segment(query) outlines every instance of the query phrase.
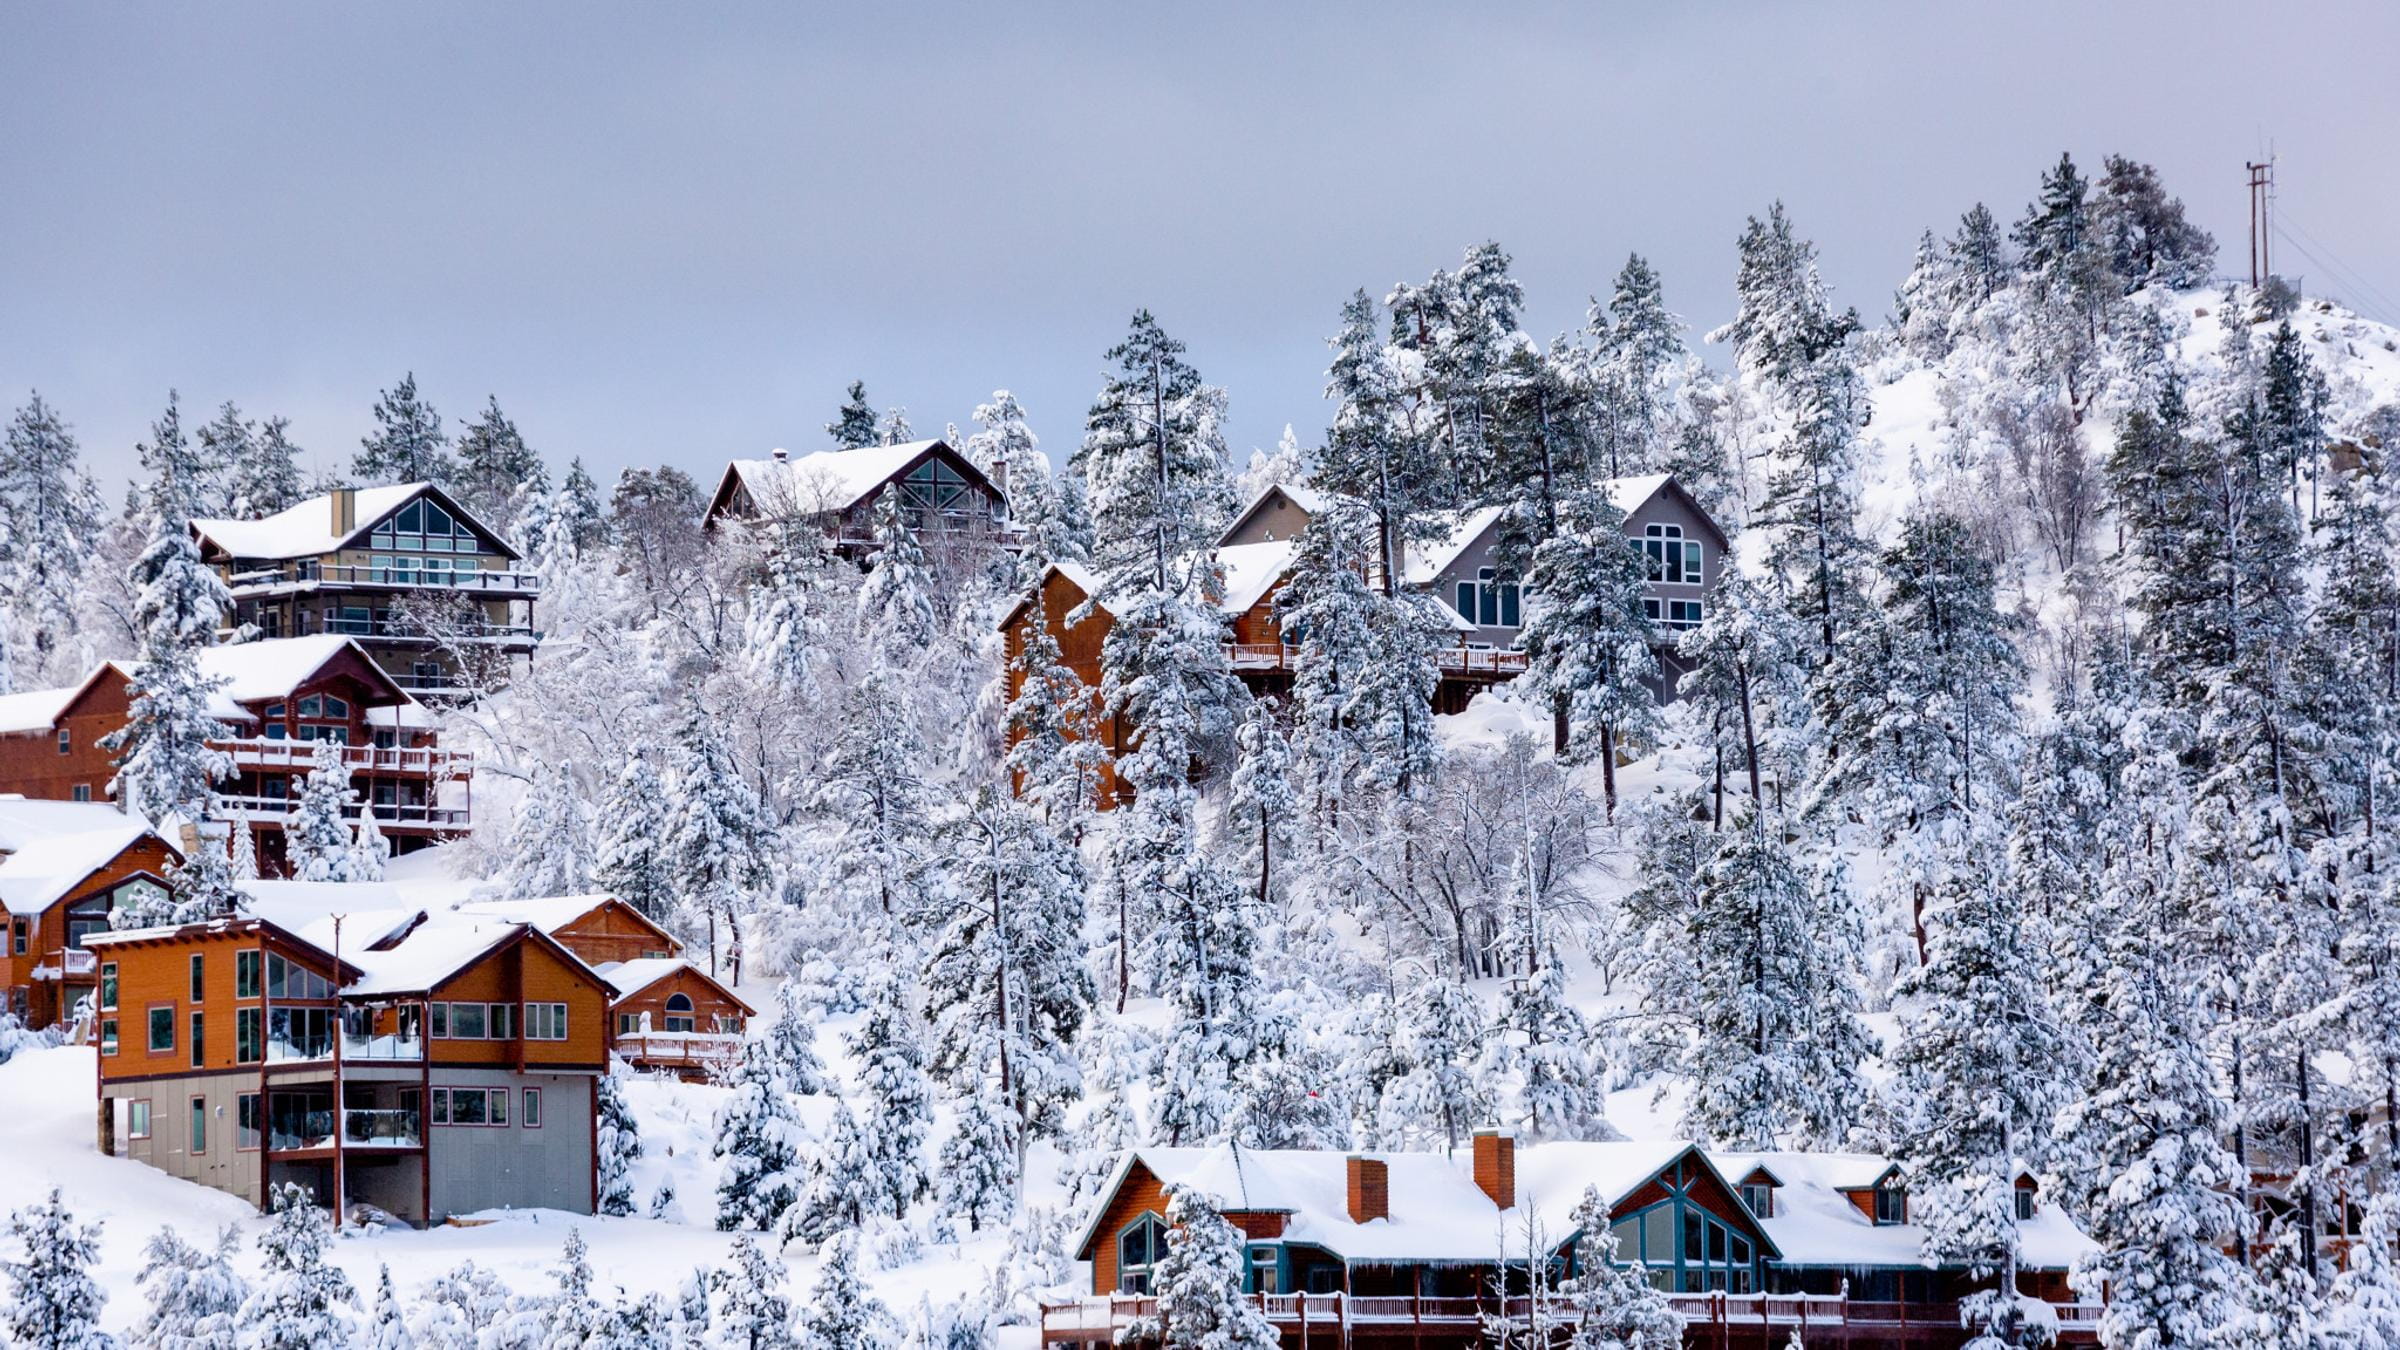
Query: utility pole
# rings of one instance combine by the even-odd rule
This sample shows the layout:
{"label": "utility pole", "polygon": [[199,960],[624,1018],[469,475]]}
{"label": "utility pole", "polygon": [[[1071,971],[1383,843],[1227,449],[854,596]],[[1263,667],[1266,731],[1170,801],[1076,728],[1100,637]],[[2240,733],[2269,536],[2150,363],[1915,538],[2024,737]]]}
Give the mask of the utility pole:
{"label": "utility pole", "polygon": [[2255,289],[2262,285],[2265,278],[2272,275],[2269,242],[2275,156],[2271,153],[2265,162],[2246,162],[2249,179],[2249,218],[2251,285]]}

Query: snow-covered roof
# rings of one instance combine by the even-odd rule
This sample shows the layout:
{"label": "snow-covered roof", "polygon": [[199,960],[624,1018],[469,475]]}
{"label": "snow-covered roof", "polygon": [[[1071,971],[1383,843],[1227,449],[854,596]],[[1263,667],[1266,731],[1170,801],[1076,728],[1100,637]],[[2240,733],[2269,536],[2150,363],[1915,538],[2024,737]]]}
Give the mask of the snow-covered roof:
{"label": "snow-covered roof", "polygon": [[1316,488],[1296,483],[1271,483],[1262,488],[1232,516],[1219,538],[1220,544],[1231,537],[1269,500],[1278,494],[1285,496],[1305,515],[1312,519],[1323,513],[1333,499],[1333,495]]}
{"label": "snow-covered roof", "polygon": [[730,462],[729,470],[740,482],[754,503],[766,508],[793,507],[807,510],[840,511],[859,506],[917,457],[945,442],[932,438],[892,445],[818,451],[794,458],[737,459]]}
{"label": "snow-covered roof", "polygon": [[1220,606],[1223,612],[1234,615],[1245,613],[1260,601],[1289,571],[1297,550],[1297,542],[1289,539],[1248,544],[1222,546],[1215,550],[1215,557],[1223,568],[1224,596]]}
{"label": "snow-covered roof", "polygon": [[59,716],[82,686],[72,686],[0,695],[0,733],[42,731],[54,727]]}
{"label": "snow-covered roof", "polygon": [[0,905],[13,915],[35,915],[50,907],[75,886],[152,832],[146,822],[105,803],[30,800],[12,795],[0,798],[0,878]]}
{"label": "snow-covered roof", "polygon": [[699,973],[689,961],[679,957],[643,958],[602,964],[595,969],[616,990],[618,999],[629,997],[672,975],[688,970]]}
{"label": "snow-covered roof", "polygon": [[494,899],[472,898],[456,902],[452,907],[460,912],[525,923],[553,935],[562,928],[615,898],[605,893],[586,893],[574,895],[519,899]]}
{"label": "snow-covered roof", "polygon": [[[1760,1224],[1783,1254],[1783,1264],[1853,1268],[1881,1266],[1923,1268],[1924,1227],[1916,1223],[1875,1225],[1843,1192],[1870,1188],[1893,1167],[1890,1159],[1874,1154],[1774,1152],[1710,1152],[1721,1174],[1733,1182],[1762,1165],[1782,1183],[1775,1194],[1774,1214]],[[2094,1246],[2057,1204],[2038,1204],[2032,1219],[2018,1221],[2023,1265],[2042,1269],[2066,1269]],[[1527,1154],[1520,1151],[1520,1178]]]}
{"label": "snow-covered roof", "polygon": [[1429,585],[1468,548],[1490,530],[1500,517],[1501,507],[1486,507],[1453,515],[1448,530],[1442,538],[1427,544],[1409,546],[1403,572],[1404,579],[1411,585]]}
{"label": "snow-covered roof", "polygon": [[539,931],[525,921],[450,907],[462,884],[373,882],[347,883],[260,880],[240,883],[251,913],[328,954],[337,954],[335,924],[340,923],[338,956],[360,972],[343,994],[369,996],[428,991],[517,935]]}
{"label": "snow-covered roof", "polygon": [[281,560],[319,556],[351,545],[387,516],[421,494],[438,496],[445,509],[477,530],[513,558],[518,556],[492,529],[475,519],[430,481],[355,489],[353,504],[353,528],[345,532],[333,529],[333,495],[320,495],[258,520],[212,518],[192,521],[194,533],[238,559]]}
{"label": "snow-covered roof", "polygon": [[353,651],[371,669],[375,663],[352,637],[336,634],[321,634],[215,646],[199,652],[198,665],[204,677],[225,680],[221,693],[238,702],[264,701],[291,693],[345,650]]}

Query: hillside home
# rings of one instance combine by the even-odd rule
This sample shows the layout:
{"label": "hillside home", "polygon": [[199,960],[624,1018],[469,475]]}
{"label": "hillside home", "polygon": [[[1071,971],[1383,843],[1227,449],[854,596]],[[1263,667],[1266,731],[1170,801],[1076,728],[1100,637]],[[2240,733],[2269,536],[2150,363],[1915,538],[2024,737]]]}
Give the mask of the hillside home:
{"label": "hillside home", "polygon": [[459,911],[530,923],[590,964],[616,991],[609,1008],[616,1057],[636,1070],[668,1072],[695,1079],[722,1073],[739,1061],[748,1022],[757,1011],[713,976],[682,956],[683,944],[626,902],[606,894],[510,901],[471,901],[458,905]]}
{"label": "hillside home", "polygon": [[[442,749],[426,710],[349,636],[336,634],[212,647],[199,656],[202,674],[222,681],[210,709],[231,733],[213,745],[231,755],[234,775],[219,785],[225,813],[247,821],[256,836],[262,868],[281,869],[285,855],[284,827],[319,744],[333,744],[352,769],[357,811],[370,811],[397,854],[470,829],[470,757]],[[74,687],[0,696],[0,791],[58,801],[109,802],[117,762],[101,741],[123,728],[129,716],[132,663],[105,662]]]}
{"label": "hillside home", "polygon": [[97,965],[84,940],[108,929],[112,910],[164,893],[168,871],[180,858],[174,847],[140,820],[103,803],[32,800],[14,795],[0,797],[0,904],[8,924],[0,951],[0,1009],[37,1031],[71,1019],[78,1000],[97,989]]}
{"label": "hillside home", "polygon": [[[1606,1204],[1621,1265],[1640,1264],[1687,1322],[1686,1345],[1780,1350],[1800,1335],[1813,1345],[1959,1347],[1958,1299],[1976,1287],[1961,1269],[1927,1267],[1896,1168],[1871,1155],[1719,1153],[1681,1142],[1551,1143],[1519,1149],[1506,1133],[1479,1131],[1467,1155],[1218,1148],[1138,1149],[1119,1162],[1076,1239],[1075,1256],[1090,1265],[1092,1296],[1042,1309],[1043,1343],[1098,1350],[1134,1319],[1156,1312],[1154,1269],[1166,1250],[1166,1187],[1179,1184],[1200,1190],[1247,1239],[1246,1285],[1290,1348],[1310,1343],[1462,1350],[1485,1344],[1487,1317],[1525,1325],[1536,1312],[1528,1295],[1528,1261],[1540,1259],[1555,1277],[1575,1273],[1576,1209],[1588,1187]],[[2075,1302],[2065,1275],[2091,1244],[2060,1210],[2021,1190],[2017,1217],[2026,1260],[2020,1291],[2054,1305],[2063,1342],[2094,1344],[2098,1307]]]}
{"label": "hillside home", "polygon": [[885,490],[897,491],[901,512],[930,554],[941,554],[972,543],[1008,542],[1005,484],[996,484],[969,460],[942,440],[924,440],[893,445],[820,451],[794,458],[778,448],[769,458],[731,461],[722,474],[703,519],[709,530],[728,520],[783,527],[805,526],[822,531],[836,554],[862,560],[873,548],[873,509]]}
{"label": "hillside home", "polygon": [[478,688],[506,676],[514,658],[529,658],[538,640],[533,614],[541,583],[517,550],[433,484],[421,483],[333,491],[258,520],[198,519],[192,526],[204,560],[218,568],[236,600],[232,623],[253,625],[267,639],[327,634],[353,637],[394,682],[416,693],[441,694]]}
{"label": "hillside home", "polygon": [[267,1206],[272,1187],[300,1183],[322,1204],[367,1205],[415,1225],[502,1207],[594,1212],[597,1200],[597,1077],[608,1070],[611,987],[585,963],[531,925],[418,907],[366,908],[336,887],[268,883],[253,891],[251,912],[203,923],[95,934],[86,941],[98,960],[99,1148]]}

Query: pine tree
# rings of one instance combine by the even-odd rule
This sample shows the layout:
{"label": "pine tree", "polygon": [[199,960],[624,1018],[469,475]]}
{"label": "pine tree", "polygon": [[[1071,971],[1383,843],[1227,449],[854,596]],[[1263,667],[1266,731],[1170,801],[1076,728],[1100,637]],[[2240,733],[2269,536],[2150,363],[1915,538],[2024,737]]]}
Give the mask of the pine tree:
{"label": "pine tree", "polygon": [[734,1240],[727,1265],[707,1273],[707,1345],[733,1350],[802,1350],[804,1343],[794,1332],[791,1302],[784,1292],[786,1273],[783,1263],[763,1252],[753,1238],[745,1234]]}
{"label": "pine tree", "polygon": [[875,411],[867,402],[864,392],[863,380],[854,380],[848,387],[847,396],[834,421],[826,425],[825,429],[837,449],[854,449],[871,447],[881,443]]}
{"label": "pine tree", "polygon": [[364,439],[351,467],[354,478],[367,485],[431,482],[445,486],[456,478],[456,469],[445,450],[448,440],[441,428],[441,419],[432,405],[420,398],[412,371],[395,388],[381,392],[373,411],[378,430]]}
{"label": "pine tree", "polygon": [[826,1245],[817,1282],[800,1317],[799,1345],[806,1350],[879,1350],[893,1343],[896,1327],[887,1308],[868,1291],[858,1273],[857,1236],[847,1234]]}
{"label": "pine tree", "polygon": [[939,935],[926,967],[926,1017],[934,1029],[931,1069],[961,1095],[979,1098],[987,1070],[1019,1133],[1027,1140],[1057,1133],[1081,1086],[1072,1047],[1095,997],[1081,942],[1086,876],[1080,855],[1018,804],[987,788],[979,790],[968,811],[942,830],[934,852],[946,861],[947,884],[928,894],[938,907],[924,916]]}
{"label": "pine tree", "polygon": [[2396,1240],[2400,1232],[2400,1198],[2386,1192],[2369,1199],[2357,1242],[2351,1249],[2348,1268],[2333,1278],[2330,1291],[2328,1325],[2341,1344],[2371,1345],[2400,1343],[2400,1264],[2395,1260]]}
{"label": "pine tree", "polygon": [[1659,633],[1643,607],[1650,601],[1645,558],[1624,539],[1624,513],[1597,492],[1577,492],[1566,498],[1557,529],[1540,543],[1526,584],[1537,598],[1519,640],[1527,653],[1526,678],[1566,711],[1566,736],[1554,747],[1562,754],[1597,758],[1602,768],[1606,806],[1612,820],[1616,802],[1615,769],[1619,744],[1643,745],[1658,729],[1656,697],[1649,686],[1659,670],[1652,648]]}
{"label": "pine tree", "polygon": [[608,517],[602,503],[597,485],[580,458],[576,457],[571,462],[561,488],[561,495],[553,517],[563,521],[570,537],[579,550],[589,550],[606,539],[609,532]]}
{"label": "pine tree", "polygon": [[763,1057],[747,1056],[733,1072],[728,1096],[716,1114],[711,1155],[726,1161],[717,1189],[716,1225],[720,1231],[749,1230],[774,1233],[786,1210],[798,1199],[803,1180],[799,1150],[804,1130],[782,1080]]}
{"label": "pine tree", "polygon": [[278,416],[265,419],[249,442],[244,457],[231,466],[228,485],[229,509],[236,518],[256,518],[282,511],[304,499],[305,492],[298,464],[300,449],[289,438],[289,418]]}
{"label": "pine tree", "polygon": [[144,1246],[144,1267],[138,1279],[148,1308],[128,1338],[132,1350],[208,1350],[230,1343],[235,1337],[238,1313],[249,1289],[232,1267],[231,1257],[237,1241],[231,1227],[222,1231],[214,1248],[204,1251],[186,1242],[170,1228],[162,1227]]}
{"label": "pine tree", "polygon": [[1392,346],[1422,371],[1409,392],[1432,410],[1431,429],[1438,454],[1451,470],[1455,500],[1481,500],[1501,479],[1495,463],[1506,359],[1524,340],[1520,331],[1524,292],[1509,272],[1511,258],[1497,243],[1488,242],[1468,248],[1457,273],[1438,271],[1422,286],[1399,285],[1384,300],[1391,317]]}
{"label": "pine tree", "polygon": [[541,1307],[540,1350],[584,1350],[600,1329],[603,1313],[591,1290],[593,1275],[588,1256],[588,1249],[580,1228],[570,1228],[564,1246],[560,1264],[554,1271],[558,1291]]}
{"label": "pine tree", "polygon": [[744,626],[744,654],[752,670],[768,689],[789,698],[811,698],[819,691],[816,675],[826,624],[812,609],[802,565],[780,549],[766,560],[766,580],[753,591]]}
{"label": "pine tree", "polygon": [[1797,775],[1808,731],[1802,658],[1806,637],[1779,597],[1737,568],[1728,568],[1711,595],[1702,624],[1679,638],[1678,652],[1691,667],[1677,686],[1681,694],[1705,712],[1714,751],[1714,819],[1722,824],[1728,756],[1744,777],[1752,810],[1765,808],[1764,782],[1771,777],[1779,786]]}
{"label": "pine tree", "polygon": [[1275,608],[1281,629],[1295,640],[1291,649],[1294,752],[1305,768],[1319,818],[1334,817],[1371,754],[1360,722],[1368,667],[1375,658],[1376,597],[1368,585],[1367,538],[1359,510],[1337,498],[1331,509],[1311,520],[1301,533],[1289,576],[1276,595]]}
{"label": "pine tree", "polygon": [[572,777],[573,764],[562,761],[536,767],[526,791],[519,800],[504,847],[504,861],[495,878],[504,899],[525,899],[586,894],[594,881],[588,870],[593,853],[593,825]]}
{"label": "pine tree", "polygon": [[361,1344],[363,1350],[415,1350],[416,1342],[406,1323],[405,1308],[396,1293],[388,1265],[379,1267],[376,1296],[369,1312]]}
{"label": "pine tree", "polygon": [[460,432],[455,445],[457,461],[452,484],[459,503],[480,520],[499,522],[514,519],[519,503],[543,499],[550,491],[549,470],[539,454],[527,447],[515,424],[502,411],[495,396],[487,396],[487,409]]}
{"label": "pine tree", "polygon": [[664,834],[668,864],[681,906],[706,924],[712,970],[717,960],[719,920],[730,923],[742,891],[765,880],[763,849],[770,833],[754,789],[738,772],[716,720],[696,697],[688,697],[679,719],[669,757],[669,807]]}
{"label": "pine tree", "polygon": [[1008,1223],[1016,1214],[1021,1183],[1018,1124],[1003,1092],[970,1081],[954,1115],[953,1131],[939,1149],[936,1179],[942,1213],[954,1221],[963,1221],[969,1233]]}
{"label": "pine tree", "polygon": [[1369,555],[1386,596],[1398,592],[1408,547],[1432,542],[1441,532],[1436,511],[1448,502],[1453,481],[1439,455],[1420,400],[1412,398],[1389,350],[1377,339],[1375,307],[1361,290],[1343,306],[1341,333],[1330,342],[1335,352],[1325,393],[1337,406],[1313,480],[1318,487],[1360,504],[1373,522]]}
{"label": "pine tree", "polygon": [[610,1216],[626,1216],[634,1213],[631,1168],[643,1151],[638,1124],[614,1072],[601,1074],[596,1080],[597,1146],[600,1198],[597,1212]]}
{"label": "pine tree", "polygon": [[197,454],[207,486],[194,503],[197,510],[209,516],[232,511],[236,504],[233,484],[257,455],[258,435],[255,423],[242,418],[238,407],[229,400],[220,407],[218,417],[197,431]]}
{"label": "pine tree", "polygon": [[905,407],[894,406],[884,412],[877,429],[877,445],[892,446],[909,443],[915,439],[915,433],[907,417]]}
{"label": "pine tree", "polygon": [[230,772],[230,756],[208,744],[231,733],[210,711],[218,681],[202,676],[196,654],[212,643],[232,596],[213,570],[202,564],[190,530],[198,462],[179,434],[162,422],[154,432],[157,464],[147,503],[152,519],[151,538],[134,567],[139,662],[127,685],[131,704],[127,725],[100,741],[116,758],[118,773],[112,786],[123,809],[162,822],[171,814],[196,822],[209,816],[215,802],[215,785]]}
{"label": "pine tree", "polygon": [[1242,1236],[1197,1190],[1175,1182],[1167,1190],[1167,1249],[1152,1273],[1157,1302],[1156,1312],[1136,1319],[1119,1333],[1121,1343],[1159,1346],[1163,1350],[1278,1350],[1281,1338],[1256,1302],[1244,1296],[1246,1249]]}
{"label": "pine tree", "polygon": [[2206,231],[2188,221],[2182,202],[2167,195],[2153,167],[2113,154],[2105,159],[2102,177],[2091,206],[2091,228],[2108,257],[2110,268],[2128,291],[2152,284],[2182,290],[2208,281],[2215,257],[2215,241]]}
{"label": "pine tree", "polygon": [[994,390],[988,402],[977,405],[972,415],[980,429],[957,447],[1008,493],[1012,516],[1022,525],[1029,517],[1022,509],[1024,493],[1029,489],[1039,493],[1048,487],[1049,465],[1038,449],[1038,440],[1018,399],[1007,389]]}
{"label": "pine tree", "polygon": [[351,787],[352,771],[343,747],[331,741],[319,741],[314,750],[309,771],[303,778],[286,833],[288,861],[297,880],[319,882],[345,882],[357,880],[352,837],[344,816],[357,807],[357,796]]}
{"label": "pine tree", "polygon": [[15,414],[0,442],[0,560],[9,564],[0,591],[16,615],[17,641],[29,644],[37,661],[64,650],[80,629],[82,617],[76,606],[77,582],[87,567],[100,530],[90,479],[79,466],[77,445],[67,425],[37,392]]}
{"label": "pine tree", "polygon": [[[1143,949],[1143,963],[1169,1015],[1162,1051],[1155,1063],[1151,1107],[1155,1128],[1173,1145],[1218,1140],[1240,1114],[1238,1089],[1243,1071],[1263,1050],[1255,944],[1259,919],[1243,891],[1198,849],[1189,829],[1164,813],[1148,814],[1139,799],[1122,828],[1155,830],[1137,842],[1142,857],[1151,862],[1140,885],[1157,903],[1157,921]],[[1117,885],[1133,884],[1122,870]]]}
{"label": "pine tree", "polygon": [[1446,1150],[1454,1152],[1462,1136],[1490,1115],[1491,1097],[1477,1069],[1478,1051],[1490,1033],[1485,1010],[1472,992],[1452,981],[1428,978],[1417,984],[1404,1009],[1403,1043],[1412,1068],[1389,1087],[1387,1098],[1401,1118],[1412,1123],[1418,1136],[1438,1139]]}
{"label": "pine tree", "polygon": [[1292,756],[1274,709],[1266,700],[1253,699],[1245,710],[1237,735],[1239,758],[1228,785],[1229,797],[1220,826],[1257,880],[1251,894],[1260,905],[1268,904],[1278,893],[1278,883],[1284,880],[1281,870],[1289,866],[1302,806],[1292,780]]}
{"label": "pine tree", "polygon": [[44,1350],[110,1350],[116,1340],[101,1330],[97,1321],[108,1296],[91,1274],[98,1257],[99,1225],[78,1225],[63,1203],[61,1189],[53,1187],[46,1201],[11,1212],[8,1232],[23,1256],[0,1260],[0,1276],[6,1276],[10,1291],[7,1303],[0,1306],[0,1326],[11,1344]]}
{"label": "pine tree", "polygon": [[1099,739],[1093,690],[1064,660],[1055,637],[1049,632],[1047,610],[1038,588],[1031,595],[1023,627],[1024,637],[1008,674],[1016,690],[1006,712],[1009,746],[1004,764],[1020,797],[1040,810],[1046,823],[1072,838],[1079,832],[1081,820],[1095,805],[1100,773],[1108,759],[1106,747]]}
{"label": "pine tree", "polygon": [[916,767],[925,760],[924,748],[905,706],[905,679],[897,670],[878,666],[857,681],[844,705],[844,730],[816,792],[815,805],[838,822],[841,832],[834,859],[834,875],[863,898],[872,898],[882,913],[914,921],[921,907],[920,893],[931,832],[929,793]]}
{"label": "pine tree", "polygon": [[786,1091],[799,1095],[821,1095],[832,1091],[832,1082],[814,1048],[814,1028],[801,1005],[794,981],[787,981],[778,987],[775,1017],[746,1049],[746,1054],[764,1057],[781,1079]]}
{"label": "pine tree", "polygon": [[931,1118],[931,1093],[909,988],[895,961],[886,960],[866,980],[867,1012],[847,1044],[858,1066],[858,1085],[874,1128],[866,1138],[878,1212],[900,1218],[931,1189],[923,1152]]}
{"label": "pine tree", "polygon": [[1617,276],[1607,309],[1594,302],[1586,330],[1597,346],[1591,364],[1598,442],[1597,461],[1607,478],[1649,472],[1665,453],[1672,392],[1669,380],[1687,355],[1681,335],[1681,321],[1665,308],[1660,277],[1645,259],[1634,253]]}
{"label": "pine tree", "polygon": [[674,861],[668,845],[669,818],[663,788],[645,757],[637,749],[628,753],[601,805],[598,848],[591,867],[594,884],[629,904],[654,922],[667,918],[675,893]]}
{"label": "pine tree", "polygon": [[873,509],[874,550],[867,561],[868,572],[857,593],[858,623],[874,660],[895,670],[915,669],[934,639],[940,625],[933,598],[934,583],[915,530],[900,508],[897,489],[888,488],[879,495]]}
{"label": "pine tree", "polygon": [[1573,1327],[1567,1344],[1571,1350],[1679,1350],[1683,1343],[1683,1320],[1664,1293],[1652,1284],[1639,1262],[1620,1265],[1617,1236],[1611,1226],[1609,1207],[1595,1188],[1587,1188],[1574,1213],[1574,1275],[1561,1285],[1562,1302]]}
{"label": "pine tree", "polygon": [[[1512,983],[1504,994],[1489,1057],[1494,1067],[1511,1075],[1509,1117],[1521,1122],[1520,1135],[1529,1141],[1548,1139],[1607,1139],[1617,1134],[1605,1119],[1605,1093],[1592,1061],[1590,1028],[1566,996],[1563,965],[1555,951],[1545,951],[1536,967]],[[1521,867],[1518,890],[1526,890]]]}
{"label": "pine tree", "polygon": [[855,1231],[882,1212],[887,1193],[868,1145],[865,1129],[846,1102],[837,1100],[822,1151],[811,1163],[807,1185],[797,1206],[785,1215],[783,1238],[821,1244],[842,1233]]}
{"label": "pine tree", "polygon": [[356,1294],[343,1271],[326,1263],[325,1252],[331,1228],[328,1218],[298,1185],[286,1185],[275,1193],[275,1214],[258,1240],[262,1267],[260,1277],[241,1306],[239,1344],[243,1350],[336,1350],[349,1344],[356,1329]]}

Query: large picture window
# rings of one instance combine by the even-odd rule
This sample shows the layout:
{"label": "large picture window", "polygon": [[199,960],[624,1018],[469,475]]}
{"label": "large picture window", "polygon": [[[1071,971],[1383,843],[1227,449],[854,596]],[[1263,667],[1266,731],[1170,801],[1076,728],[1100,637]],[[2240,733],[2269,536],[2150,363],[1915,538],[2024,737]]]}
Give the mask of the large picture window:
{"label": "large picture window", "polygon": [[1616,1262],[1623,1265],[1644,1264],[1655,1286],[1671,1291],[1749,1293],[1755,1288],[1755,1250],[1749,1238],[1697,1204],[1679,1197],[1665,1200],[1610,1224],[1617,1241]]}
{"label": "large picture window", "polygon": [[1702,547],[1699,541],[1684,538],[1681,525],[1653,523],[1646,526],[1640,545],[1648,563],[1649,581],[1677,584],[1700,584],[1703,580]]}
{"label": "large picture window", "polygon": [[1462,618],[1482,626],[1517,627],[1521,621],[1521,591],[1518,583],[1498,581],[1494,568],[1479,568],[1474,580],[1459,579],[1455,587],[1454,607]]}
{"label": "large picture window", "polygon": [[1120,1234],[1118,1240],[1119,1292],[1141,1294],[1154,1293],[1154,1268],[1166,1255],[1166,1227],[1157,1215],[1144,1214]]}

